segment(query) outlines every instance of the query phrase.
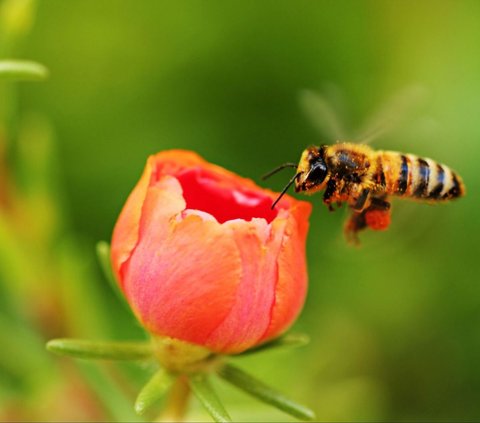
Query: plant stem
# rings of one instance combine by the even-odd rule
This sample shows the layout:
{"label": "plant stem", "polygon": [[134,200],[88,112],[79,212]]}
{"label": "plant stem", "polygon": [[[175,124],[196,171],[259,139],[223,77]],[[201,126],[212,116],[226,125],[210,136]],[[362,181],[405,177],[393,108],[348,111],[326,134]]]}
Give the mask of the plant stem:
{"label": "plant stem", "polygon": [[184,422],[191,391],[189,385],[187,377],[184,375],[180,375],[174,382],[166,402],[164,409],[156,421],[163,422]]}

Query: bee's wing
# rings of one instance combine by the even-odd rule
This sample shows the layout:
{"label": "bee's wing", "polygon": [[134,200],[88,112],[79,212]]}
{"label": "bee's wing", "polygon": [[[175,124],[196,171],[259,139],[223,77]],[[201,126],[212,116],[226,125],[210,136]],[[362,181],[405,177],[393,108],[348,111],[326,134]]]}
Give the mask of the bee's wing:
{"label": "bee's wing", "polygon": [[412,85],[406,87],[391,98],[385,103],[379,109],[367,122],[355,137],[360,143],[368,144],[379,137],[396,129],[399,125],[410,117],[418,108],[424,104],[427,97],[427,91],[425,87],[421,85]]}
{"label": "bee's wing", "polygon": [[[326,142],[333,142],[346,139],[346,131],[336,111],[332,106],[332,102],[321,94],[311,90],[302,90],[299,94],[299,102],[305,114],[313,125],[320,133],[323,136],[327,138]],[[338,92],[331,92],[330,98],[332,96],[340,97]]]}

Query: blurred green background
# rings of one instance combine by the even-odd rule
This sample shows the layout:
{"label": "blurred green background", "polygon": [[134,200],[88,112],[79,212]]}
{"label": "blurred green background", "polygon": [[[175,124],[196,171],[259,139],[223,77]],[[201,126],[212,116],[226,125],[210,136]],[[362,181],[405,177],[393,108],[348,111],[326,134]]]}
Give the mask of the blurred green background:
{"label": "blurred green background", "polygon": [[[478,193],[480,189],[480,1],[255,1],[68,0],[0,0],[0,52],[3,58],[33,59],[46,65],[52,74],[46,82],[0,83],[0,420],[133,420],[133,399],[153,369],[133,364],[88,363],[52,356],[43,349],[46,339],[70,336],[98,339],[141,339],[145,335],[108,288],[95,261],[95,242],[108,239],[122,204],[139,177],[148,154],[175,147],[195,150],[209,160],[258,181],[260,175],[278,164],[297,160],[304,146],[334,141],[315,129],[298,103],[300,90],[314,89],[338,101],[336,108],[354,134],[393,95],[414,84],[426,92],[419,107],[393,131],[372,142],[375,148],[398,150],[431,157],[456,169],[465,179],[468,197],[444,206],[395,202],[391,229],[384,233],[362,233],[362,248],[352,248],[343,241],[344,210],[329,214],[318,195],[310,198],[314,206],[308,243],[310,290],[305,309],[295,328],[312,336],[311,345],[299,350],[266,353],[237,362],[278,388],[315,409],[319,420],[350,421],[388,420],[468,421],[480,419],[480,226]],[[282,420],[288,417],[220,383],[217,389],[235,421]],[[279,190],[289,177],[283,174],[261,184]],[[209,417],[193,402],[190,417],[201,421]]]}

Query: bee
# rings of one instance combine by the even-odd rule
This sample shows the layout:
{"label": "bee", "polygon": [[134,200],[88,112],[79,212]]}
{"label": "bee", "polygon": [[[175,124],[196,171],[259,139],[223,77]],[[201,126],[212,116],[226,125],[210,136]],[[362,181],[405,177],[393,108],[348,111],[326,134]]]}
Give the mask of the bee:
{"label": "bee", "polygon": [[428,158],[423,158],[413,155],[390,151],[374,150],[368,145],[344,142],[330,145],[311,146],[304,150],[298,164],[292,163],[283,164],[264,176],[264,179],[287,167],[295,168],[296,172],[272,205],[273,209],[293,183],[297,193],[313,194],[323,190],[323,202],[333,212],[333,205],[347,204],[351,212],[344,229],[347,240],[358,244],[358,232],[364,229],[382,230],[387,229],[390,223],[391,209],[390,196],[430,203],[439,203],[465,196],[465,187],[461,177],[447,166]]}

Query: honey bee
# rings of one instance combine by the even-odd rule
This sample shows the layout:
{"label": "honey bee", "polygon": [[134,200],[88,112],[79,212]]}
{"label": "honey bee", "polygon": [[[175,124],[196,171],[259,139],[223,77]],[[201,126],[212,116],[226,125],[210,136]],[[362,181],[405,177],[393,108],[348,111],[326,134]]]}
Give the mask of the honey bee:
{"label": "honey bee", "polygon": [[358,232],[364,229],[383,230],[389,226],[391,209],[390,196],[412,199],[430,203],[445,202],[465,195],[465,187],[461,177],[447,166],[430,159],[391,151],[376,151],[367,145],[344,142],[330,145],[311,146],[304,150],[298,163],[285,163],[263,177],[266,178],[287,167],[296,168],[295,174],[272,205],[273,209],[291,185],[295,184],[295,191],[307,194],[312,194],[323,190],[323,202],[332,212],[334,203],[339,206],[346,202],[351,212],[344,229],[347,240],[358,243]]}

